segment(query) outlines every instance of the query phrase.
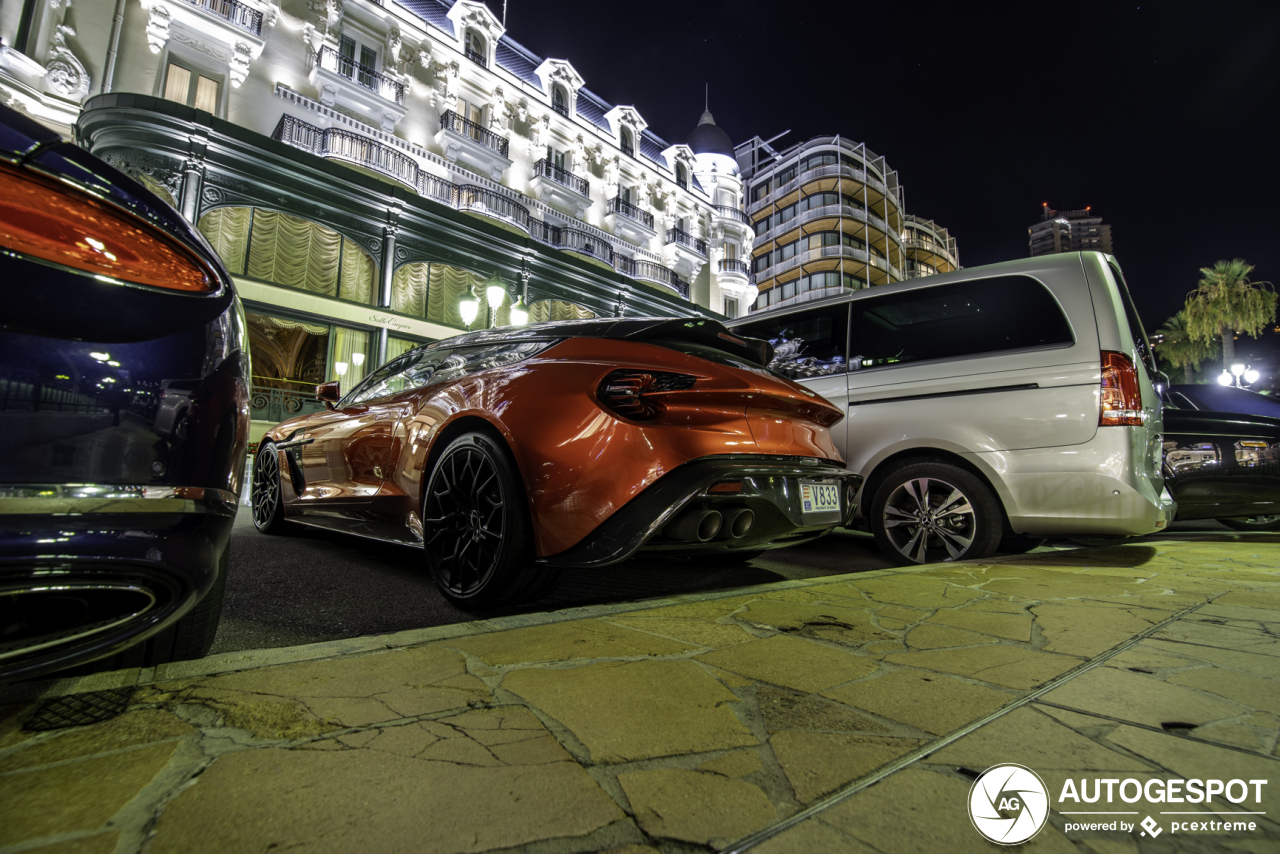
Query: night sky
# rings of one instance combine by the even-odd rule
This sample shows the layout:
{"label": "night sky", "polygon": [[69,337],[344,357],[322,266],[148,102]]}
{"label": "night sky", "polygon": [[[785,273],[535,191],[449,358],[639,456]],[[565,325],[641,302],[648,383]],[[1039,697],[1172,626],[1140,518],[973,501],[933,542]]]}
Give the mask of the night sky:
{"label": "night sky", "polygon": [[[634,104],[654,132],[671,143],[684,141],[703,111],[703,83],[710,84],[710,111],[736,144],[758,134],[765,139],[790,128],[775,148],[834,133],[864,142],[898,171],[908,212],[936,220],[957,238],[961,263],[968,267],[1028,256],[1026,228],[1039,218],[1042,201],[1061,211],[1089,206],[1112,226],[1114,247],[1149,331],[1181,307],[1202,266],[1238,255],[1257,265],[1253,278],[1280,282],[1280,234],[1275,163],[1280,147],[1280,3],[1007,3],[722,2],[651,0],[606,5],[552,0],[508,0],[508,34],[541,57],[568,58],[594,92],[612,104]],[[487,0],[500,17],[503,0]]]}

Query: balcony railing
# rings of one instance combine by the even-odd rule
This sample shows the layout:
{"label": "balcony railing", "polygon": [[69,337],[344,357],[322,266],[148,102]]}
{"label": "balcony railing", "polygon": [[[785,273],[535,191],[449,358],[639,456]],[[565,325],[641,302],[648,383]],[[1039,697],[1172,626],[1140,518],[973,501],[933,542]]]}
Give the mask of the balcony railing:
{"label": "balcony railing", "polygon": [[552,107],[555,112],[565,117],[569,117],[570,115],[568,106],[565,103],[553,102]]}
{"label": "balcony railing", "polygon": [[685,190],[689,190],[688,180],[682,177],[678,177],[676,180],[678,187]]}
{"label": "balcony railing", "polygon": [[668,244],[677,243],[692,249],[699,254],[706,256],[708,252],[707,244],[704,240],[697,238],[678,228],[674,228],[667,231],[665,243]]}
{"label": "balcony railing", "polygon": [[620,144],[621,151],[625,154],[634,157],[635,153],[634,148],[631,144],[624,140]]}
{"label": "balcony railing", "polygon": [[616,213],[642,224],[651,229],[654,227],[654,218],[652,214],[622,200],[619,196],[608,201],[607,209],[609,213]]}
{"label": "balcony railing", "polygon": [[637,279],[649,281],[661,284],[671,288],[685,298],[689,298],[689,286],[673,271],[655,262],[618,256],[615,266],[618,271]]}
{"label": "balcony railing", "polygon": [[326,45],[318,50],[316,60],[318,65],[325,70],[349,79],[374,92],[384,99],[394,102],[403,107],[405,96],[405,85],[370,68],[357,62],[352,58],[344,56],[334,48]]}
{"label": "balcony railing", "polygon": [[441,128],[469,138],[500,154],[504,157],[508,157],[509,147],[509,140],[494,133],[481,125],[466,119],[451,109],[441,116]]}
{"label": "balcony railing", "polygon": [[255,36],[261,37],[263,16],[262,12],[235,0],[186,0],[189,4],[207,11],[227,21],[233,25]]}
{"label": "balcony railing", "polygon": [[413,158],[390,147],[348,130],[337,128],[321,129],[288,115],[283,115],[272,135],[273,139],[328,159],[344,160],[382,174],[416,188],[420,177],[419,167]]}
{"label": "balcony railing", "polygon": [[545,158],[534,163],[534,175],[544,177],[573,190],[584,197],[589,198],[589,182],[584,179],[561,167],[556,166]]}
{"label": "balcony railing", "polygon": [[489,67],[485,56],[469,47],[466,47],[465,54],[468,59],[473,62],[484,68]]}
{"label": "balcony railing", "polygon": [[251,389],[250,404],[251,419],[276,423],[299,414],[306,414],[325,411],[324,405],[316,399],[314,392],[297,391],[270,387],[254,384]]}
{"label": "balcony railing", "polygon": [[508,221],[527,231],[531,229],[532,220],[526,207],[497,191],[473,185],[458,186],[455,206],[460,210],[474,212]]}
{"label": "balcony railing", "polygon": [[739,259],[721,259],[718,264],[720,273],[734,273],[749,277],[749,267],[747,261]]}
{"label": "balcony railing", "polygon": [[744,225],[750,226],[750,220],[744,212],[734,207],[722,205],[715,205],[715,209],[718,216],[736,221]]}
{"label": "balcony railing", "polygon": [[609,242],[590,232],[580,229],[531,220],[531,233],[534,238],[551,246],[585,255],[599,259],[614,267],[615,259],[613,249]]}

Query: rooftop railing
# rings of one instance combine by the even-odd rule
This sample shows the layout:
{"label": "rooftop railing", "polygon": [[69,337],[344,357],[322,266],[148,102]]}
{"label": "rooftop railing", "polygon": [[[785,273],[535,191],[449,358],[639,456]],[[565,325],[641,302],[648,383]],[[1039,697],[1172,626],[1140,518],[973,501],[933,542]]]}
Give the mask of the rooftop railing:
{"label": "rooftop railing", "polygon": [[642,224],[651,229],[654,227],[654,218],[652,214],[623,200],[619,196],[608,201],[607,206],[608,213],[616,213]]}
{"label": "rooftop railing", "polygon": [[672,228],[667,231],[665,240],[666,244],[678,243],[692,249],[701,255],[706,256],[708,252],[707,244],[704,240],[697,238],[690,234],[678,228]]}
{"label": "rooftop railing", "polygon": [[185,0],[191,5],[205,10],[227,21],[233,25],[255,36],[261,36],[263,16],[262,12],[236,0]]}
{"label": "rooftop railing", "polygon": [[451,110],[441,115],[441,128],[469,138],[500,154],[504,157],[508,157],[509,147],[509,140],[496,134],[479,124],[466,119],[455,111]]}
{"label": "rooftop railing", "polygon": [[344,56],[331,46],[325,45],[318,50],[316,60],[321,68],[349,79],[374,92],[383,98],[403,107],[405,96],[405,85],[364,65],[357,62],[352,58]]}
{"label": "rooftop railing", "polygon": [[534,174],[548,179],[573,190],[584,197],[589,198],[589,182],[566,169],[555,165],[544,157],[534,164]]}

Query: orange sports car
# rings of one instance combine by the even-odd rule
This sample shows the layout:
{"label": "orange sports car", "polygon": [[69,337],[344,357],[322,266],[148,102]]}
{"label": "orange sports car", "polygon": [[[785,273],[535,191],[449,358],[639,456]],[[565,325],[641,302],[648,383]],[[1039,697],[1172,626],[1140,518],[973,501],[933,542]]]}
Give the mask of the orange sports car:
{"label": "orange sports car", "polygon": [[560,322],[472,333],[418,347],[381,367],[340,399],[337,382],[316,387],[328,411],[296,417],[271,429],[261,442],[253,472],[253,518],[259,530],[270,534],[294,522],[422,547],[433,579],[449,600],[473,609],[535,598],[551,590],[564,567],[595,567],[621,562],[640,551],[699,555],[702,561],[740,562],[768,549],[815,539],[850,520],[860,476],[847,472],[828,431],[844,414],[806,388],[766,371],[772,353],[769,343],[735,336],[717,321],[644,317]]}

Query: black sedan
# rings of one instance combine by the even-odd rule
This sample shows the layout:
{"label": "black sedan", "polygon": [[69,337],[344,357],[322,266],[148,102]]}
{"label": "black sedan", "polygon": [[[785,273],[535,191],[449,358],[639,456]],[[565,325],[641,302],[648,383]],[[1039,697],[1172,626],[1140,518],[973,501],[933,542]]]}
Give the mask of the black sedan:
{"label": "black sedan", "polygon": [[128,177],[15,111],[0,106],[0,290],[5,308],[0,317],[0,496],[0,679],[26,678],[98,660],[111,667],[150,665],[207,653],[218,624],[226,578],[227,550],[245,463],[248,426],[248,364],[242,311],[227,273],[208,244],[175,210]]}

